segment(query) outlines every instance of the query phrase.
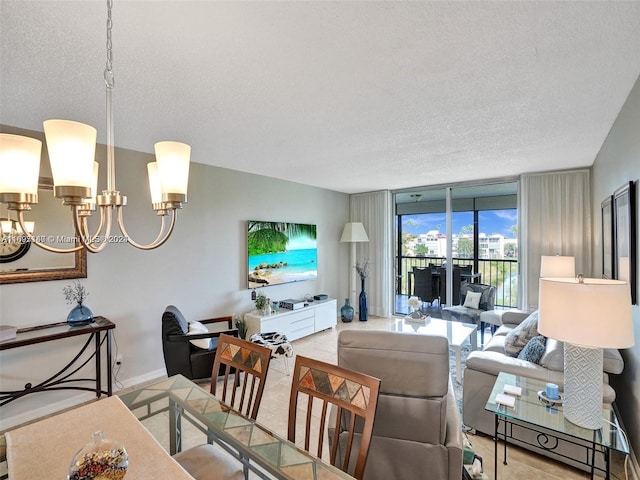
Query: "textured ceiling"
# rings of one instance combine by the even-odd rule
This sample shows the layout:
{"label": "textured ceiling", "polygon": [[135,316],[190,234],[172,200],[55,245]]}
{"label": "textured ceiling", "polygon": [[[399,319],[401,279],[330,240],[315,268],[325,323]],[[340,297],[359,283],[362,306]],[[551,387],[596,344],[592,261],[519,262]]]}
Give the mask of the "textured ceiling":
{"label": "textured ceiling", "polygon": [[[115,0],[113,15],[115,94],[115,142],[121,147],[150,152],[157,140],[180,140],[192,145],[192,161],[280,178],[349,193],[509,176],[529,172],[591,165],[640,72],[640,2],[609,1],[469,2],[173,2]],[[91,124],[99,130],[98,141],[105,143],[104,81],[106,1],[0,1],[0,123],[40,131],[43,119],[66,118]]]}

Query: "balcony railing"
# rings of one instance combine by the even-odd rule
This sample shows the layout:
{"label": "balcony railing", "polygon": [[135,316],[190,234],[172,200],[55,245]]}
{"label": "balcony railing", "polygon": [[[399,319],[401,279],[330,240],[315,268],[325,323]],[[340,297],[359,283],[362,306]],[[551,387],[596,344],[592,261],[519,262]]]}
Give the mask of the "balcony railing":
{"label": "balcony railing", "polygon": [[[515,308],[518,304],[517,298],[518,288],[518,261],[514,259],[478,259],[478,272],[482,274],[481,280],[482,284],[489,284],[496,287],[496,295],[495,306],[505,308]],[[414,267],[424,268],[432,264],[436,266],[442,266],[443,257],[416,257],[402,256],[400,260],[400,269],[398,273],[396,293],[400,295],[409,295],[408,286],[408,274]],[[474,265],[474,259],[465,258],[453,258],[453,266]],[[398,261],[396,257],[396,266]]]}

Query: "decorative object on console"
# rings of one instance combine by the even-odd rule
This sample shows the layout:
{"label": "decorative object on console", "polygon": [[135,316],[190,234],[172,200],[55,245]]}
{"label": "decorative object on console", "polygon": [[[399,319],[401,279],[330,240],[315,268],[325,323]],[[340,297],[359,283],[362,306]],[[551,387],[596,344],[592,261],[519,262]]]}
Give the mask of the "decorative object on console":
{"label": "decorative object on console", "polygon": [[265,314],[265,310],[268,303],[268,299],[264,293],[260,292],[259,294],[258,292],[255,302],[255,306],[257,310],[261,315]]}
{"label": "decorative object on console", "polygon": [[341,308],[340,312],[341,314],[341,318],[342,322],[347,323],[348,323],[352,322],[354,315],[354,308],[350,305],[349,298],[345,298],[345,303]]}
{"label": "decorative object on console", "polygon": [[358,261],[355,266],[356,270],[360,277],[361,281],[361,291],[359,297],[359,321],[367,321],[368,317],[368,302],[367,295],[365,291],[365,280],[368,275],[370,262],[368,258],[365,258]]}
{"label": "decorative object on console", "polygon": [[[19,259],[25,255],[29,250],[31,243],[28,237],[22,233],[22,229],[17,221],[10,219],[8,215],[7,218],[0,218],[1,231],[0,254],[0,263],[8,263]],[[31,235],[34,230],[35,226],[34,222],[25,222],[28,231]]]}
{"label": "decorative object on console", "polygon": [[72,309],[68,315],[67,320],[68,323],[75,326],[84,325],[91,323],[93,319],[93,315],[91,310],[83,304],[85,298],[89,295],[84,286],[78,281],[74,282],[74,283],[63,288],[63,292],[66,298],[67,304],[77,303],[77,305]]}
{"label": "decorative object on console", "polygon": [[[346,223],[339,242],[345,243],[343,242],[351,243],[350,254],[350,265],[354,265],[356,262],[356,243],[361,242],[368,242],[369,240],[366,232],[362,223],[356,222]],[[350,272],[349,297],[351,304],[355,303],[356,280],[355,276],[356,272],[353,268]]]}
{"label": "decorative object on console", "polygon": [[129,463],[128,455],[124,446],[119,442],[113,440],[105,439],[102,431],[93,433],[92,441],[79,450],[72,460],[68,471],[67,480],[73,480],[110,479],[118,480],[123,478],[127,471]]}
{"label": "decorative object on console", "polygon": [[[247,331],[247,327],[245,319],[243,314],[233,314],[232,318],[233,318],[234,325],[238,330],[238,336],[242,339],[246,339]],[[276,303],[278,302],[274,302],[274,304]]]}
{"label": "decorative object on console", "polygon": [[[578,279],[564,278],[540,278],[539,317],[538,331],[543,335],[564,342],[564,416],[571,422],[584,428],[597,429],[602,427],[603,378],[603,355],[602,348],[630,348],[634,343],[634,337],[631,310],[630,290],[628,283],[616,280],[584,278],[581,274]],[[606,314],[601,308],[606,304]]]}
{"label": "decorative object on console", "polygon": [[[148,164],[148,168],[152,207],[161,218],[160,230],[155,240],[148,245],[141,245],[132,240],[125,229],[122,216],[122,209],[127,203],[127,198],[116,189],[113,128],[113,109],[112,94],[114,86],[112,43],[112,0],[107,3],[107,50],[104,80],[106,85],[107,139],[107,188],[97,195],[98,163],[94,161],[97,131],[94,127],[69,120],[46,120],[43,125],[54,181],[54,195],[71,208],[76,238],[82,244],[68,248],[56,248],[39,241],[29,232],[24,219],[24,212],[30,209],[32,204],[38,204],[38,181],[42,143],[38,140],[18,135],[0,133],[0,169],[3,173],[0,183],[0,202],[7,204],[9,210],[16,210],[18,217],[18,222],[31,242],[48,251],[55,253],[75,252],[84,248],[93,253],[101,252],[108,243],[105,239],[114,237],[110,231],[114,214],[121,233],[122,241],[138,248],[147,250],[159,247],[170,237],[175,224],[176,212],[187,200],[187,187],[191,146],[177,142],[159,142],[155,144],[156,161]],[[90,233],[87,218],[96,208],[97,204],[100,208],[99,231]]]}

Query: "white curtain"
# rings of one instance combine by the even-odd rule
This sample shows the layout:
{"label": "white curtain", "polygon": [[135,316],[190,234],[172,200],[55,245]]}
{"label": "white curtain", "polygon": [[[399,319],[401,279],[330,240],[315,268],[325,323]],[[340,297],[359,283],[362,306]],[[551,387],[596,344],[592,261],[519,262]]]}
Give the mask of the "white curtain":
{"label": "white curtain", "polygon": [[[368,297],[368,308],[369,314],[382,317],[390,317],[393,312],[393,243],[392,212],[392,194],[388,191],[351,195],[350,200],[350,222],[362,222],[369,238],[369,242],[356,243],[356,259],[369,258],[371,262],[369,275],[366,281],[366,290]],[[357,293],[360,289],[358,282]]]}
{"label": "white curtain", "polygon": [[521,179],[519,200],[520,204],[519,210],[520,218],[519,237],[521,269],[520,295],[522,308],[531,309],[537,308],[541,255],[561,255],[574,256],[576,261],[576,272],[591,276],[592,224],[590,176],[589,170],[570,171],[523,175]]}

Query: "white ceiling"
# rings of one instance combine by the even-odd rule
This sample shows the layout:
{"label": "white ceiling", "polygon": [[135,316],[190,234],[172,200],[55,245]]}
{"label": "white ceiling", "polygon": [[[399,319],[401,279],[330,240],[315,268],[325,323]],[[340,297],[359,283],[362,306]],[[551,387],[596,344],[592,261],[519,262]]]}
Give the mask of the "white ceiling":
{"label": "white ceiling", "polygon": [[[180,140],[192,145],[192,161],[280,178],[349,193],[509,176],[529,172],[591,165],[640,72],[640,1],[436,2],[273,2],[114,1],[113,18],[115,93],[115,142],[121,147],[150,152],[157,140]],[[99,130],[98,142],[105,143],[104,84],[106,1],[28,1],[0,0],[0,123],[40,131],[43,119],[66,118],[91,124]]]}

